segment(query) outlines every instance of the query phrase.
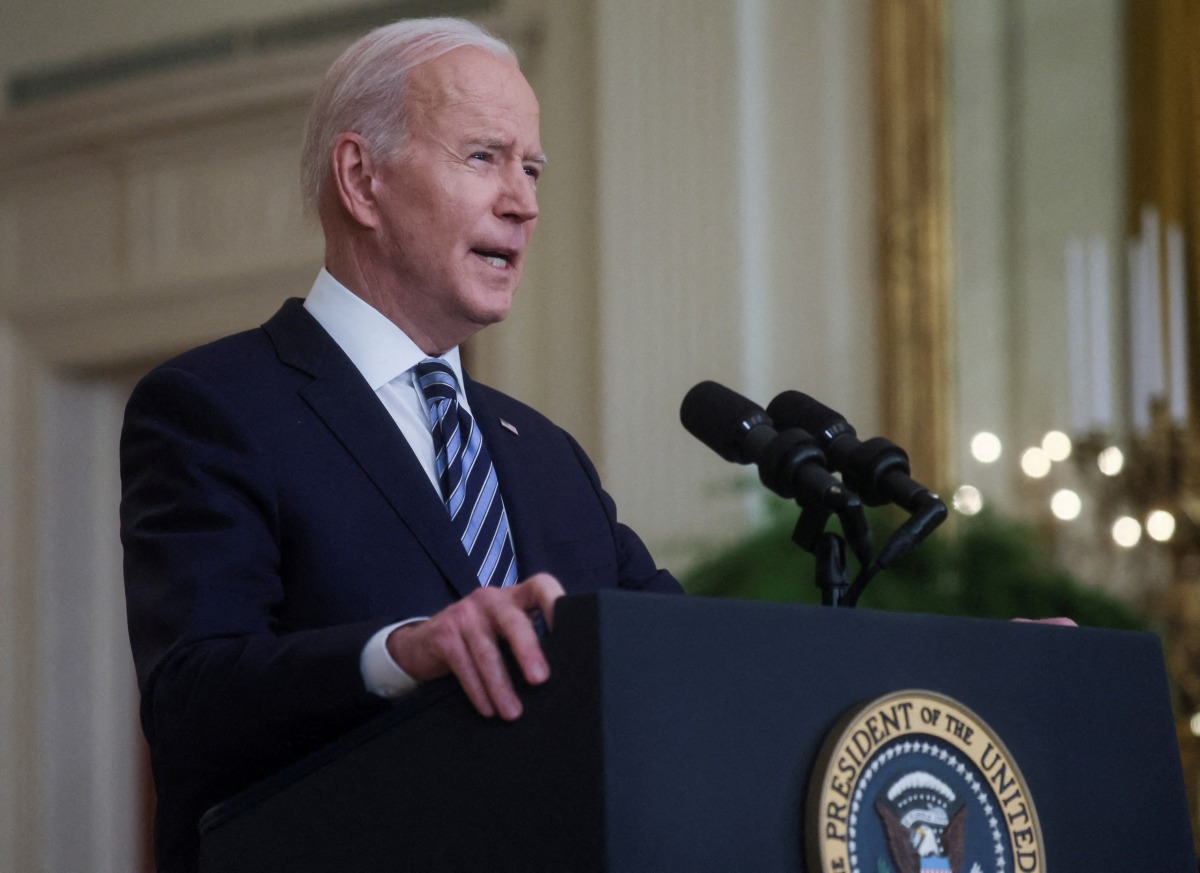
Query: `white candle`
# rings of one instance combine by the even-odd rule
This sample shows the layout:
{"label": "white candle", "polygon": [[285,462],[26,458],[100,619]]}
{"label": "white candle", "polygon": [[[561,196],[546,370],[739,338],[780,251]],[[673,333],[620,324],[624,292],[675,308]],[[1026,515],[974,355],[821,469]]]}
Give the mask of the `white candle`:
{"label": "white candle", "polygon": [[1184,236],[1181,228],[1174,224],[1168,224],[1166,236],[1166,257],[1168,304],[1170,396],[1170,412],[1172,422],[1179,426],[1186,426],[1189,415],[1188,388],[1188,343]]}
{"label": "white candle", "polygon": [[1147,369],[1147,388],[1151,397],[1160,398],[1165,394],[1163,325],[1161,287],[1160,225],[1157,211],[1150,206],[1142,210],[1142,249],[1144,276],[1142,294],[1146,313]]}
{"label": "white candle", "polygon": [[1145,274],[1142,242],[1140,236],[1134,236],[1127,243],[1128,301],[1130,326],[1130,353],[1131,379],[1130,392],[1132,429],[1136,434],[1148,431],[1150,420],[1148,378],[1146,308],[1143,302],[1145,294]]}
{"label": "white candle", "polygon": [[1089,255],[1089,291],[1088,300],[1090,316],[1091,365],[1090,369],[1092,426],[1101,431],[1111,431],[1114,423],[1112,361],[1110,311],[1110,297],[1107,244],[1101,235],[1091,237]]}
{"label": "white candle", "polygon": [[1089,318],[1087,302],[1086,264],[1083,240],[1077,237],[1069,237],[1065,247],[1065,278],[1066,290],[1071,424],[1074,434],[1084,434],[1092,425],[1090,386]]}

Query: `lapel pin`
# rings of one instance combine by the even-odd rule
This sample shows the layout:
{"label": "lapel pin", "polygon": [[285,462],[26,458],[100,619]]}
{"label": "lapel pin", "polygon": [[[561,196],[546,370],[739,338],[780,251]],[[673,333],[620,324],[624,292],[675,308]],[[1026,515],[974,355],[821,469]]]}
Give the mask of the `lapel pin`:
{"label": "lapel pin", "polygon": [[499,420],[502,427],[503,427],[515,435],[519,435],[518,429],[512,424],[503,418],[500,418]]}

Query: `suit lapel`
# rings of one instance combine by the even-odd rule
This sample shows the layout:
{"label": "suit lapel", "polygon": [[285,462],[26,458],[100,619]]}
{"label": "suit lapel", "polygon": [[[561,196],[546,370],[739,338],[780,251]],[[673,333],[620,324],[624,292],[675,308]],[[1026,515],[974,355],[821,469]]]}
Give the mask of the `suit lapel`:
{"label": "suit lapel", "polygon": [[351,361],[297,300],[291,300],[263,327],[274,343],[281,362],[310,374],[312,381],[300,390],[300,395],[346,449],[400,517],[458,595],[465,596],[478,589],[478,580],[454,531],[443,503],[429,485],[427,476],[393,420]]}

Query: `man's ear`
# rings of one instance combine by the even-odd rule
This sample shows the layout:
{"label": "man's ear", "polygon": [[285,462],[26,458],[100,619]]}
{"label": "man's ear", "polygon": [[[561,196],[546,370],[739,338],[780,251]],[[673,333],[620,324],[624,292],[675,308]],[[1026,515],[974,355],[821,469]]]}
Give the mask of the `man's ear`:
{"label": "man's ear", "polygon": [[377,166],[365,141],[357,133],[343,132],[335,139],[331,152],[331,168],[336,196],[349,217],[362,226],[373,228],[378,226],[378,205],[375,195],[377,188],[375,175]]}

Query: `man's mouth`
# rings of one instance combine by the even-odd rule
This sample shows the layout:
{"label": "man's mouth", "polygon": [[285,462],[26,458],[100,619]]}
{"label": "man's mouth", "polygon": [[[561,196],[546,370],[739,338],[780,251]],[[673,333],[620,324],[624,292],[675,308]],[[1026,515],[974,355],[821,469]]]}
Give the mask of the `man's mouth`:
{"label": "man's mouth", "polygon": [[483,250],[472,250],[474,254],[481,258],[487,263],[494,267],[501,269],[505,269],[510,266],[513,255],[503,252]]}

